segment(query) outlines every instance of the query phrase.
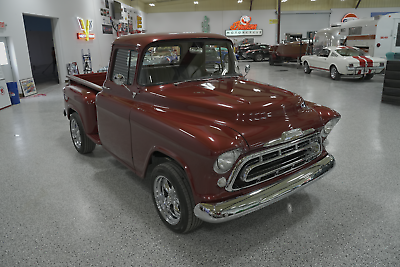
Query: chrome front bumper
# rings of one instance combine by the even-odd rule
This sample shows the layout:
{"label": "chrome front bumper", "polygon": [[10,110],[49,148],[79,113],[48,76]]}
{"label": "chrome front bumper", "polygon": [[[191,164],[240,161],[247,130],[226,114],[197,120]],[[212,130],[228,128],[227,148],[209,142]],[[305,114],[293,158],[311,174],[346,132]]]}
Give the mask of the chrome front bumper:
{"label": "chrome front bumper", "polygon": [[216,203],[199,203],[195,206],[194,211],[195,215],[202,220],[211,223],[216,223],[225,222],[245,215],[272,204],[286,197],[300,189],[312,183],[320,178],[334,167],[335,161],[334,157],[329,154],[311,166],[296,173],[272,185],[227,201]]}

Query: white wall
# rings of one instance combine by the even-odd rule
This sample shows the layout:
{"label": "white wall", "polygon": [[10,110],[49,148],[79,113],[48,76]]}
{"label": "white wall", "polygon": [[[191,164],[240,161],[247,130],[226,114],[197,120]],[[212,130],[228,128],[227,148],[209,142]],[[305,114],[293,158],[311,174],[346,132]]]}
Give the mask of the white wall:
{"label": "white wall", "polygon": [[[73,61],[77,62],[80,70],[83,69],[81,50],[82,48],[86,54],[89,48],[92,58],[92,66],[94,71],[108,64],[111,45],[117,34],[110,35],[102,33],[102,24],[103,18],[100,13],[100,8],[104,8],[104,0],[28,0],[18,0],[8,1],[0,0],[0,20],[5,22],[8,25],[4,29],[0,29],[0,37],[8,37],[9,50],[12,63],[15,81],[26,78],[32,77],[31,68],[27,44],[23,18],[23,14],[42,16],[53,19],[53,31],[58,68],[61,82],[63,82],[66,75],[66,64]],[[76,17],[93,20],[93,29],[96,39],[91,41],[77,40],[76,34],[80,31]],[[142,11],[137,10],[145,22],[145,15]]]}
{"label": "white wall", "polygon": [[[241,16],[246,15],[253,17],[251,23],[258,24],[258,28],[263,30],[263,36],[255,36],[255,42],[261,43],[276,44],[277,25],[268,23],[270,19],[277,19],[277,15],[275,14],[275,10],[255,10],[251,11],[243,10],[238,11],[207,11],[164,13],[148,13],[146,19],[146,26],[147,32],[201,32],[201,23],[206,15],[210,20],[210,32],[225,35],[225,30],[228,30],[232,23],[240,19]],[[350,12],[356,14],[359,18],[370,17],[372,12],[400,12],[400,8],[370,8],[348,9],[332,9],[330,15],[328,10],[325,12],[306,11],[292,12],[292,14],[304,14],[304,18],[297,22],[293,21],[289,22],[292,26],[286,24],[282,21],[284,28],[283,30],[281,26],[281,34],[280,39],[284,39],[284,32],[301,32],[305,35],[308,30],[318,30],[340,21],[344,15]],[[287,14],[291,12],[287,12],[282,17],[282,19],[292,17]],[[304,29],[303,25],[307,25],[308,29]],[[242,37],[235,37],[237,40],[242,39]]]}
{"label": "white wall", "polygon": [[258,24],[257,28],[263,30],[263,36],[253,36],[231,37],[240,40],[246,37],[254,37],[256,43],[262,43],[271,44],[275,43],[277,28],[277,24],[269,24],[269,19],[276,19],[277,17],[274,10],[256,10],[250,11],[243,10],[239,11],[209,11],[187,12],[165,13],[148,13],[146,19],[146,26],[147,32],[202,32],[201,24],[205,16],[209,17],[210,32],[225,35],[225,30],[229,30],[230,26],[244,15],[252,16],[251,24]]}

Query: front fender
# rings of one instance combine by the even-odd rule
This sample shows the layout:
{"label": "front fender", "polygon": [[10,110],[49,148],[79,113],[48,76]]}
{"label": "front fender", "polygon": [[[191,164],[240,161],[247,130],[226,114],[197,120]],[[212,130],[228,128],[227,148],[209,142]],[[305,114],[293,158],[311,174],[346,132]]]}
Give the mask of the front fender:
{"label": "front fender", "polygon": [[148,105],[140,105],[132,110],[131,121],[133,161],[138,175],[144,177],[148,165],[154,152],[159,152],[168,156],[180,164],[186,173],[192,188],[193,194],[196,201],[204,201],[204,194],[217,194],[224,190],[218,187],[216,183],[221,176],[216,174],[213,169],[213,165],[218,156],[227,151],[238,148],[248,149],[246,141],[239,133],[228,127],[203,118],[193,117],[186,113]]}

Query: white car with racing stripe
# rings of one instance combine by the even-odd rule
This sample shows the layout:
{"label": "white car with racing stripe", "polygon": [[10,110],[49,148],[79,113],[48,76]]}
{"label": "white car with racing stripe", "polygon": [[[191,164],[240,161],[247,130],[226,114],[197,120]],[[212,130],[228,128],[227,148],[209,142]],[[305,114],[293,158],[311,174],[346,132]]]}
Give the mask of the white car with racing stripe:
{"label": "white car with racing stripe", "polygon": [[363,78],[368,80],[372,78],[374,74],[382,72],[385,67],[386,59],[376,57],[372,57],[362,50],[354,47],[344,46],[338,46],[336,47],[332,46],[324,48],[316,55],[306,55],[301,57],[301,61],[303,65],[305,74],[309,74],[313,70],[318,70],[327,71],[330,73],[330,77],[334,80],[339,80],[342,75],[359,78]]}

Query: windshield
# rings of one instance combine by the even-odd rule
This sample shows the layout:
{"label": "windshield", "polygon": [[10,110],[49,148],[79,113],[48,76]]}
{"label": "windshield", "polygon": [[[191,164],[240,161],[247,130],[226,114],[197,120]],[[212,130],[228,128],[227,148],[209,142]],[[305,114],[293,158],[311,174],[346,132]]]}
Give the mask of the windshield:
{"label": "windshield", "polygon": [[143,85],[147,85],[171,83],[202,79],[217,78],[228,76],[232,76],[241,75],[236,58],[233,53],[231,42],[223,40],[199,40],[177,40],[165,42],[155,43],[146,49],[142,62],[139,75],[139,84]]}
{"label": "windshield", "polygon": [[351,48],[341,48],[336,50],[337,53],[342,56],[364,56],[369,55],[363,51],[359,49]]}

